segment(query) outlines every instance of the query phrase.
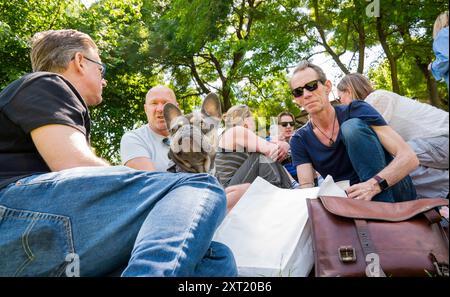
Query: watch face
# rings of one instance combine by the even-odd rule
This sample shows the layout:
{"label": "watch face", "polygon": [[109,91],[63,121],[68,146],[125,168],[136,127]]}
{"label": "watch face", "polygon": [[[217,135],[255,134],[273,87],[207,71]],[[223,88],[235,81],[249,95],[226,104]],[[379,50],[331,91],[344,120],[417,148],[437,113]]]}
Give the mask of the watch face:
{"label": "watch face", "polygon": [[388,187],[387,181],[384,179],[383,179],[379,181],[380,188],[383,190],[387,189]]}
{"label": "watch face", "polygon": [[386,180],[385,179],[380,177],[376,175],[375,177],[374,175],[374,178],[377,182],[380,187],[380,188],[382,191],[388,188],[389,186]]}

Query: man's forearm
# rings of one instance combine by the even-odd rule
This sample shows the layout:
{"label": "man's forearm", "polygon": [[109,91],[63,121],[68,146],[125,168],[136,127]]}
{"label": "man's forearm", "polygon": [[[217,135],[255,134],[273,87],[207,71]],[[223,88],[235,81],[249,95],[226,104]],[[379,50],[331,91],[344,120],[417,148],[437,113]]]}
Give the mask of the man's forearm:
{"label": "man's forearm", "polygon": [[379,176],[385,179],[389,186],[395,185],[397,183],[412,172],[420,164],[415,154],[410,152],[408,152],[397,156],[392,160],[390,164],[377,174]]}

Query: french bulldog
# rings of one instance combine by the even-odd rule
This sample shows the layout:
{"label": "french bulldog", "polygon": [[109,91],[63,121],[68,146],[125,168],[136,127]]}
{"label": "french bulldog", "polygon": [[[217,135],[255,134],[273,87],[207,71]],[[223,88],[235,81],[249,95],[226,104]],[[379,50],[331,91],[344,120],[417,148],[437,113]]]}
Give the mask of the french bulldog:
{"label": "french bulldog", "polygon": [[169,158],[173,161],[174,165],[169,168],[169,171],[174,172],[207,173],[211,173],[214,166],[214,161],[218,139],[218,127],[220,123],[222,114],[220,101],[218,96],[214,93],[209,93],[204,100],[200,111],[195,111],[184,116],[182,112],[175,104],[167,103],[164,107],[164,116],[168,130],[170,134],[170,143]]}

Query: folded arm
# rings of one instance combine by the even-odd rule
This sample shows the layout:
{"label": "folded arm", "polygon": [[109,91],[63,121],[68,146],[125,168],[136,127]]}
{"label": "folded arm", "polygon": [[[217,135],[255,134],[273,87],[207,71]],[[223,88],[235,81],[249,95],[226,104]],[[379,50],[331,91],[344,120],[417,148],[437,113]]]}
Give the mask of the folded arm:
{"label": "folded arm", "polygon": [[271,143],[258,136],[250,130],[244,127],[240,126],[236,126],[225,131],[219,142],[219,147],[229,150],[233,150],[239,148],[246,148],[248,152],[257,152],[265,155],[277,161],[279,153],[279,147],[277,144]]}

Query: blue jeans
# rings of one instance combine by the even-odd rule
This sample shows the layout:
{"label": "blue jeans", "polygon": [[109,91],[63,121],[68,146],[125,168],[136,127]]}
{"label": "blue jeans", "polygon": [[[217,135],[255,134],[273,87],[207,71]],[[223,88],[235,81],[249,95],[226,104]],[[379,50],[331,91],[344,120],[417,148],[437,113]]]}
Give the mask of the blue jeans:
{"label": "blue jeans", "polygon": [[215,178],[206,174],[180,174],[138,171],[120,166],[116,167],[84,167],[26,177],[0,190],[0,276],[65,276],[76,271],[74,260],[78,260],[79,276],[96,276],[107,275],[124,266],[122,276],[237,276],[237,270],[233,255],[225,245],[211,241],[213,234],[225,215],[226,199],[222,189]]}
{"label": "blue jeans", "polygon": [[[361,182],[365,182],[377,174],[391,162],[393,158],[384,148],[380,142],[375,132],[363,121],[357,118],[353,118],[346,121],[340,126],[341,136],[353,167],[357,174]],[[373,197],[372,201],[397,202],[412,200],[416,199],[416,191],[409,175],[408,175],[390,188]]]}

